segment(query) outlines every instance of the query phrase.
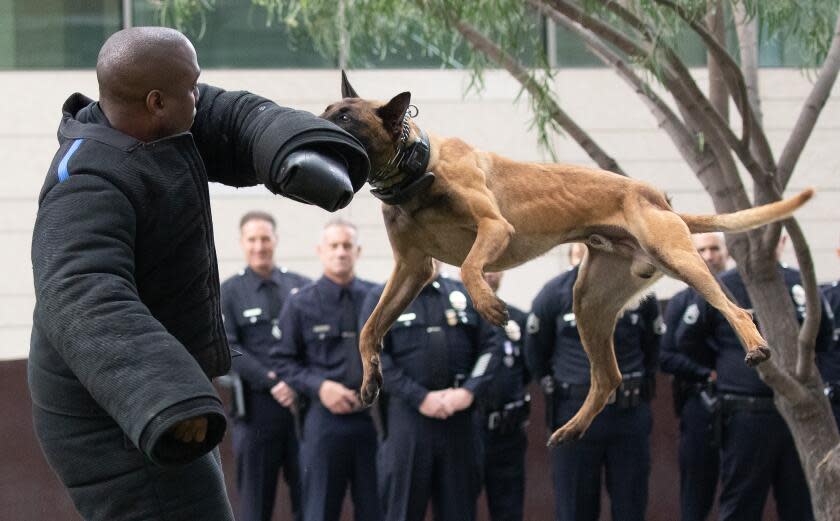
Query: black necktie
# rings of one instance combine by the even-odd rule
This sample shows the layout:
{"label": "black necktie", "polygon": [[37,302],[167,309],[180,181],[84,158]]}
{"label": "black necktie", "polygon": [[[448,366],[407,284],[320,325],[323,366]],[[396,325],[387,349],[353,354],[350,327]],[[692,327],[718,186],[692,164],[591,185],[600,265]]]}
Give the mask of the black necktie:
{"label": "black necktie", "polygon": [[282,306],[282,300],[279,286],[272,280],[266,280],[264,283],[266,287],[267,291],[268,307],[267,311],[269,320],[274,323],[278,320],[280,311]]}
{"label": "black necktie", "polygon": [[452,379],[450,375],[447,344],[444,327],[448,327],[445,320],[445,307],[442,301],[443,295],[434,289],[427,287],[421,295],[422,304],[426,315],[428,343],[429,385],[432,390],[444,389],[450,387]]}
{"label": "black necktie", "polygon": [[340,329],[346,357],[345,362],[345,384],[348,388],[356,390],[360,387],[362,379],[362,366],[361,359],[358,348],[357,333],[358,323],[358,316],[352,294],[349,288],[343,288],[341,291],[340,302],[341,314]]}

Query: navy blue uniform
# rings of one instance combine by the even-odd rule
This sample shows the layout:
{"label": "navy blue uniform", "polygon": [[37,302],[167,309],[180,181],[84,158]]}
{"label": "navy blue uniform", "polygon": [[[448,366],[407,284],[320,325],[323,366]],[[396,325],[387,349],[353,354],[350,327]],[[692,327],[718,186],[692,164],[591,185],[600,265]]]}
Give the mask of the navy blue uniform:
{"label": "navy blue uniform", "polygon": [[527,446],[526,428],[530,409],[530,397],[526,390],[530,377],[526,367],[524,353],[524,334],[527,314],[512,306],[508,306],[510,318],[506,326],[501,350],[493,356],[498,356],[491,379],[480,402],[479,420],[483,454],[483,482],[488,503],[488,508],[492,521],[517,521],[523,518],[525,472],[525,454]]}
{"label": "navy blue uniform", "polygon": [[714,389],[709,380],[715,361],[714,353],[702,345],[678,345],[675,341],[675,333],[682,320],[694,321],[699,311],[696,303],[691,302],[697,295],[690,287],[674,295],[668,305],[664,315],[666,330],[661,340],[660,363],[662,371],[673,375],[673,396],[676,412],[680,419],[679,461],[680,471],[680,504],[682,521],[704,521],[712,508],[718,481],[720,461],[718,440],[715,435]]}
{"label": "navy blue uniform", "polygon": [[288,298],[280,317],[281,340],[272,352],[279,376],[298,392],[307,395],[312,403],[304,421],[301,453],[303,505],[304,519],[308,521],[337,521],[340,516],[343,499],[349,484],[356,519],[360,521],[377,521],[382,517],[377,492],[376,464],[377,436],[369,411],[363,411],[340,415],[332,414],[319,400],[319,388],[325,380],[335,381],[350,389],[357,389],[361,386],[362,369],[357,337],[359,310],[373,283],[356,278],[346,287],[339,286],[327,277],[322,277]]}
{"label": "navy blue uniform", "polygon": [[828,309],[833,326],[833,331],[831,344],[826,351],[818,352],[816,362],[826,386],[826,393],[831,402],[834,415],[837,422],[840,427],[840,282],[836,281],[821,288],[823,296],[828,305]]}
{"label": "navy blue uniform", "polygon": [[[618,364],[624,378],[614,403],[607,405],[580,440],[554,449],[551,454],[555,497],[555,519],[559,521],[593,521],[599,519],[602,470],[606,469],[606,487],[610,496],[613,519],[640,520],[645,519],[650,461],[649,437],[652,425],[651,410],[649,405],[658,358],[659,338],[664,328],[657,302],[652,295],[641,301],[637,308],[626,311],[617,321],[614,342]],[[590,366],[578,334],[573,307],[572,292],[579,268],[573,268],[548,282],[535,299],[527,324],[526,353],[530,371],[551,393],[548,397],[548,428],[552,431],[564,424],[579,410],[589,389]]]}
{"label": "navy blue uniform", "polygon": [[[688,353],[706,348],[714,355],[718,394],[722,405],[721,468],[720,519],[738,521],[760,520],[768,492],[772,484],[779,517],[784,521],[813,519],[809,492],[792,437],[783,419],[774,406],[772,390],[760,380],[757,371],[744,363],[744,350],[731,327],[721,314],[693,291],[692,298],[675,332],[675,343]],[[779,270],[796,306],[799,322],[803,321],[805,298],[798,271],[780,266]],[[737,304],[746,309],[751,309],[752,305],[742,280],[735,269],[722,273],[719,280],[728,288]],[[821,321],[817,344],[817,351],[824,351],[831,334],[829,321]]]}
{"label": "navy blue uniform", "polygon": [[271,396],[270,390],[279,380],[268,377],[272,367],[269,353],[271,348],[280,339],[279,312],[287,297],[309,282],[308,278],[289,272],[284,268],[274,268],[268,278],[264,278],[248,268],[224,282],[221,287],[221,302],[227,339],[230,346],[243,354],[232,358],[232,371],[239,375],[243,383],[245,416],[234,419],[233,446],[236,459],[237,483],[240,499],[240,516],[243,521],[268,521],[272,516],[279,472],[282,468],[289,490],[291,509],[297,521],[301,519],[300,471],[298,461],[298,445],[291,413]]}
{"label": "navy blue uniform", "polygon": [[[385,410],[387,434],[380,451],[381,487],[386,519],[390,521],[422,521],[431,498],[436,521],[469,521],[475,519],[475,507],[480,485],[480,458],[472,406],[444,420],[426,417],[419,412],[419,408],[429,391],[460,387],[470,390],[478,401],[493,371],[494,357],[501,347],[501,330],[493,327],[479,316],[468,299],[464,286],[455,280],[439,277],[426,287],[397,320],[385,338],[381,359],[387,403]],[[370,316],[384,288],[380,287],[367,296],[362,317]]]}

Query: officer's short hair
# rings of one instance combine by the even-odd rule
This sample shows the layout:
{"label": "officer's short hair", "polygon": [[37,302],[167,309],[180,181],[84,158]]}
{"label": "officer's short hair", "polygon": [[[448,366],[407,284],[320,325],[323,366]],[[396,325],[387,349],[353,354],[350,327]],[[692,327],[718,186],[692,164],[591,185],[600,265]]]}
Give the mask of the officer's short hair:
{"label": "officer's short hair", "polygon": [[329,228],[337,226],[342,227],[348,228],[353,230],[357,245],[359,241],[358,227],[352,222],[348,220],[341,217],[334,217],[327,221],[323,227],[322,233]]}
{"label": "officer's short hair", "polygon": [[244,214],[240,220],[239,226],[240,230],[244,227],[244,225],[251,221],[256,220],[264,221],[270,223],[273,231],[276,229],[276,223],[274,217],[270,214],[264,211],[254,210],[255,211],[250,211]]}

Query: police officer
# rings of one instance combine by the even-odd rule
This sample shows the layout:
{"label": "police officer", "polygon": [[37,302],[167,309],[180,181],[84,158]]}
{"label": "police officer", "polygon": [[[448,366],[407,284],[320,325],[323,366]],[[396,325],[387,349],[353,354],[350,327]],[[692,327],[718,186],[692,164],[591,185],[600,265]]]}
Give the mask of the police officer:
{"label": "police officer", "polygon": [[[527,314],[517,308],[508,305],[510,319],[504,329],[504,338],[491,379],[479,404],[479,417],[483,454],[483,482],[488,503],[488,508],[492,521],[516,521],[523,519],[525,469],[525,454],[527,446],[526,428],[530,409],[530,395],[525,390],[530,378],[525,364],[524,353],[524,331]],[[495,293],[499,290],[503,272],[488,272],[483,276]]]}
{"label": "police officer", "polygon": [[[840,281],[835,281],[820,288],[824,297],[827,302],[834,328],[831,343],[827,351],[817,353],[817,358],[816,362],[826,386],[826,393],[830,400],[835,418],[840,426]],[[840,258],[840,247],[836,253]]]}
{"label": "police officer", "polygon": [[[387,433],[380,452],[381,485],[386,521],[419,521],[424,519],[428,504],[431,499],[435,521],[472,521],[475,517],[475,508],[480,485],[479,451],[472,405],[481,394],[491,374],[494,354],[501,348],[501,331],[480,318],[471,303],[462,284],[437,274],[397,320],[385,337],[381,359],[387,403],[385,410]],[[370,316],[384,288],[378,286],[366,299],[362,317]]]}
{"label": "police officer", "polygon": [[[721,432],[720,470],[721,488],[719,515],[722,521],[741,521],[760,520],[769,489],[773,487],[779,518],[784,521],[813,519],[809,492],[792,437],[783,419],[774,406],[772,390],[760,380],[757,371],[743,364],[744,350],[734,332],[720,313],[694,292],[674,333],[674,342],[685,352],[697,352],[704,348],[713,354],[720,413],[718,419]],[[779,264],[778,268],[795,304],[800,324],[804,318],[805,296],[798,271]],[[736,304],[746,309],[753,308],[744,284],[736,269],[720,274],[719,280],[730,292]],[[824,351],[831,334],[829,321],[823,319],[817,339],[817,351]],[[777,254],[781,254],[784,243],[782,239]]]}
{"label": "police officer", "polygon": [[273,352],[278,374],[297,392],[308,396],[313,403],[304,420],[301,453],[303,504],[304,519],[308,521],[336,521],[340,518],[343,499],[349,485],[353,504],[354,517],[358,521],[380,521],[381,513],[377,492],[376,464],[377,436],[369,411],[362,408],[357,392],[361,384],[362,368],[357,336],[359,312],[363,301],[373,284],[355,277],[355,265],[360,253],[356,226],[347,221],[335,218],[326,224],[317,250],[323,267],[323,276],[287,299],[280,316],[281,341]]}
{"label": "police officer", "polygon": [[221,301],[228,344],[243,355],[232,358],[232,371],[241,381],[243,402],[235,412],[233,434],[233,446],[237,468],[237,486],[240,498],[240,516],[245,521],[268,521],[272,515],[279,472],[282,468],[289,491],[291,509],[296,519],[300,520],[300,474],[298,462],[298,447],[292,415],[283,404],[289,405],[295,396],[290,387],[278,379],[269,356],[270,347],[280,339],[278,323],[280,308],[287,297],[309,282],[307,278],[275,266],[274,255],[277,243],[274,218],[268,213],[252,210],[240,219],[240,243],[247,265],[245,269],[224,282],[221,287]]}
{"label": "police officer", "polygon": [[[637,307],[626,311],[617,321],[614,340],[616,356],[623,379],[613,401],[597,416],[584,436],[578,441],[555,448],[551,453],[555,499],[555,519],[559,521],[594,521],[600,517],[601,474],[605,470],[607,490],[611,498],[612,519],[645,520],[650,464],[651,400],[658,355],[659,340],[664,328],[655,297],[651,294],[642,300]],[[590,366],[578,333],[572,305],[573,287],[578,275],[578,265],[585,252],[584,245],[575,244],[569,249],[572,268],[547,283],[534,300],[527,326],[526,357],[531,373],[540,380],[547,398],[548,428],[552,432],[572,417],[582,404],[590,386]]]}
{"label": "police officer", "polygon": [[[697,304],[689,304],[696,293],[690,287],[672,296],[664,315],[666,330],[661,342],[660,363],[662,371],[673,375],[673,396],[676,413],[680,420],[679,460],[680,472],[680,508],[682,521],[702,521],[706,519],[713,504],[718,481],[719,465],[719,441],[715,435],[715,417],[719,403],[714,394],[714,357],[712,352],[703,346],[699,349],[690,350],[690,346],[682,346],[674,343],[674,334],[681,320],[695,320],[698,313]],[[712,273],[718,274],[726,270],[728,255],[723,233],[707,233],[691,236],[695,247]]]}

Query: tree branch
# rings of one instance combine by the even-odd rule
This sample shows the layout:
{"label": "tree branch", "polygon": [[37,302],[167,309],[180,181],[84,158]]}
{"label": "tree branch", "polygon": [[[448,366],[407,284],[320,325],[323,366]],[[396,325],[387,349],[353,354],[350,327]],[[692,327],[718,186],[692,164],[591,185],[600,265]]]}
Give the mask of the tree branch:
{"label": "tree branch", "polygon": [[763,122],[758,81],[758,42],[757,17],[750,18],[745,6],[742,2],[736,2],[733,6],[736,27],[739,43],[740,62],[748,97],[757,125],[761,126]]}
{"label": "tree branch", "polygon": [[531,96],[544,100],[552,117],[587,153],[597,163],[600,168],[623,175],[627,175],[620,167],[614,159],[610,156],[552,99],[549,94],[544,92],[538,83],[533,77],[519,62],[466,22],[458,20],[452,24],[476,50],[485,54],[498,64],[503,67],[528,91]]}
{"label": "tree branch", "polygon": [[837,23],[831,45],[816,82],[806,101],[780,157],[777,168],[782,189],[787,186],[795,166],[807,142],[821,112],[830,94],[840,69],[840,14],[838,14]]}
{"label": "tree branch", "polygon": [[792,242],[801,274],[801,279],[806,295],[806,308],[804,320],[799,332],[797,342],[798,346],[795,376],[801,382],[808,380],[815,369],[815,345],[822,313],[821,297],[817,286],[813,262],[807,242],[797,220],[791,217],[783,222]]}
{"label": "tree branch", "polygon": [[756,118],[750,105],[745,81],[741,70],[724,47],[704,25],[692,19],[684,9],[670,0],[653,0],[675,11],[701,38],[715,61],[721,68],[724,80],[742,117],[742,133],[741,144],[749,146],[753,144],[764,163],[762,167],[768,172],[773,172],[773,162],[772,151],[762,129],[756,123]]}
{"label": "tree branch", "polygon": [[[698,117],[698,124],[704,133],[717,132],[730,150],[734,152],[753,179],[755,183],[762,186],[772,183],[773,178],[756,160],[747,144],[741,142],[734,133],[728,124],[712,106],[705,95],[699,88],[688,70],[671,49],[666,46],[661,46],[672,71],[672,75],[667,74],[663,75],[663,82],[677,99],[681,98],[688,108],[695,104],[700,108],[696,113]],[[622,6],[614,2],[609,2],[606,7],[612,12],[641,33],[652,48],[654,44],[654,38],[649,28],[632,13]],[[554,0],[554,3],[566,3],[561,0]]]}
{"label": "tree branch", "polygon": [[661,97],[658,96],[650,86],[638,76],[621,56],[606,45],[590,31],[566,17],[540,0],[527,0],[531,5],[558,24],[578,36],[592,53],[617,73],[639,96],[656,118],[659,125],[672,139],[683,157],[691,166],[695,172],[701,172],[717,163],[713,154],[700,152],[697,139]]}

